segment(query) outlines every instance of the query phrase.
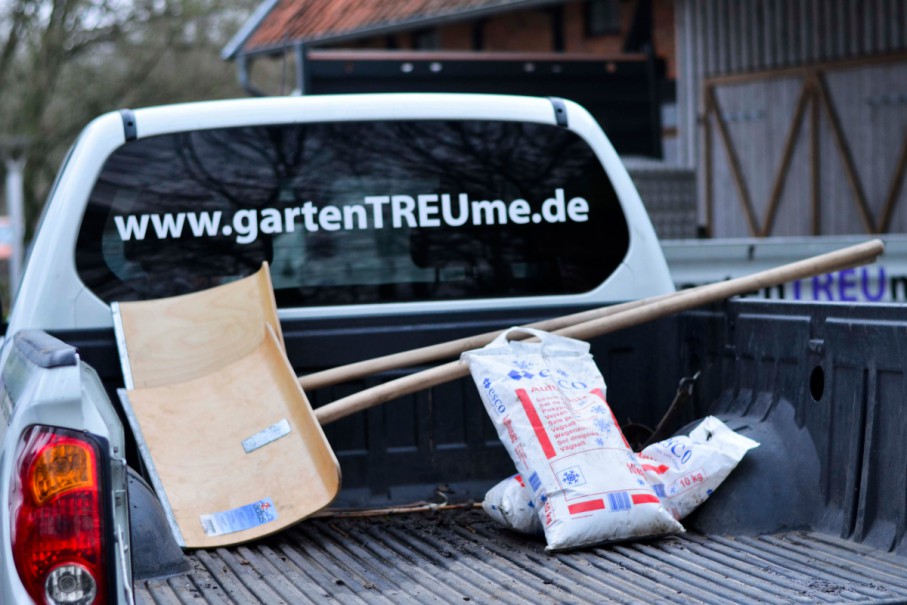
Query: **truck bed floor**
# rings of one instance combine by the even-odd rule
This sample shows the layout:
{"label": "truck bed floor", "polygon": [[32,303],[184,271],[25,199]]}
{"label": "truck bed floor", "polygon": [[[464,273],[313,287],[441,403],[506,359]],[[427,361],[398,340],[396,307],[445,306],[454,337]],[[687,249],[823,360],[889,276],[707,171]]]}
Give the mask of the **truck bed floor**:
{"label": "truck bed floor", "polygon": [[907,559],[824,534],[797,531],[761,536],[705,536],[689,532],[681,536],[554,554],[544,553],[544,541],[522,537],[497,527],[478,509],[367,517],[332,517],[311,519],[273,537],[243,546],[190,552],[191,574],[136,583],[137,604],[265,603],[459,603],[655,603],[907,603]]}

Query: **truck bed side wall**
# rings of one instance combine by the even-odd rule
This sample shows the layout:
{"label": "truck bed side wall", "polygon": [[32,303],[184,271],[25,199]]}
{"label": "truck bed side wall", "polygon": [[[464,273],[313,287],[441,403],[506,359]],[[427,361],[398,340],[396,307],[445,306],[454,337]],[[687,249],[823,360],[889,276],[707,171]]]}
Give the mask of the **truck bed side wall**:
{"label": "truck bed side wall", "polygon": [[[329,440],[341,463],[344,489],[335,505],[346,506],[399,504],[432,497],[439,485],[449,488],[453,497],[481,499],[490,486],[516,471],[499,441],[470,379],[463,379],[421,392],[344,419],[325,428]],[[294,320],[281,322],[289,356],[298,374],[302,374],[384,354],[527,323],[575,311],[576,307],[500,312],[471,312],[330,320]],[[595,340],[593,352],[608,385],[608,397],[620,422],[653,426],[671,400],[680,377],[676,325],[672,319]],[[82,357],[97,369],[116,403],[115,388],[123,384],[112,330],[56,332],[57,337],[78,345]],[[402,371],[306,393],[315,407],[399,375]]]}
{"label": "truck bed side wall", "polygon": [[[751,487],[754,477],[746,475],[744,465],[700,511],[700,520],[715,512],[711,521],[704,520],[698,527],[708,531],[720,530],[724,517],[745,530],[748,515],[770,514],[799,520],[814,529],[885,550],[907,551],[905,532],[907,480],[907,416],[904,354],[907,343],[907,313],[904,306],[828,304],[824,305],[753,301],[730,303],[727,309],[686,314],[680,322],[687,364],[703,368],[696,404],[696,416],[708,413],[745,417],[752,423],[767,422],[779,427],[774,468],[768,469],[764,485],[776,485],[797,493],[788,501],[782,493],[774,501]],[[793,515],[780,507],[787,502],[808,502],[812,510]],[[765,455],[766,447],[753,452]]]}

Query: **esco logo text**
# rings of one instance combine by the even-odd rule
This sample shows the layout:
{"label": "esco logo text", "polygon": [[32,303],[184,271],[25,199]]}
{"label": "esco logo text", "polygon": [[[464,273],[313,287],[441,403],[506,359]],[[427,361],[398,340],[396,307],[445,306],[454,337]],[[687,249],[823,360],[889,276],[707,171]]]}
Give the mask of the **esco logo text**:
{"label": "esco logo text", "polygon": [[492,407],[496,410],[498,414],[503,414],[506,410],[506,406],[501,398],[497,393],[495,389],[491,387],[492,382],[489,378],[485,378],[482,383]]}

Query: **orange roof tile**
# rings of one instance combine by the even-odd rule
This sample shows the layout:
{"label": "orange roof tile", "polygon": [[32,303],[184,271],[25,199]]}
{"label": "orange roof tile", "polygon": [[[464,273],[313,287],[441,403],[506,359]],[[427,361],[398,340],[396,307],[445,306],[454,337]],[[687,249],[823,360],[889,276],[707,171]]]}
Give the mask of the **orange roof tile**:
{"label": "orange roof tile", "polygon": [[428,26],[447,20],[477,18],[483,15],[536,6],[560,4],[566,0],[269,0],[263,4],[233,41],[224,50],[225,59],[236,55],[281,48],[300,42],[331,42]]}

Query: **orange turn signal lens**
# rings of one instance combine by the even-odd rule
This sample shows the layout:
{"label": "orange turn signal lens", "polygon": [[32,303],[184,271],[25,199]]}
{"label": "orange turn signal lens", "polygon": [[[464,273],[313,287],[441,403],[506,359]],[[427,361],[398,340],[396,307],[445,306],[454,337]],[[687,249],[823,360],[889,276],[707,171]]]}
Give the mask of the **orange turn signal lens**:
{"label": "orange turn signal lens", "polygon": [[57,495],[80,488],[92,488],[96,485],[94,453],[93,448],[75,441],[61,440],[46,447],[35,459],[32,474],[31,488],[36,504],[41,505]]}
{"label": "orange turn signal lens", "polygon": [[16,454],[16,471],[10,490],[10,515],[14,522],[10,532],[13,560],[22,583],[34,603],[107,604],[107,579],[105,561],[105,527],[108,522],[100,482],[104,479],[99,466],[105,453],[94,436],[85,433],[57,427],[34,425],[22,432]]}

